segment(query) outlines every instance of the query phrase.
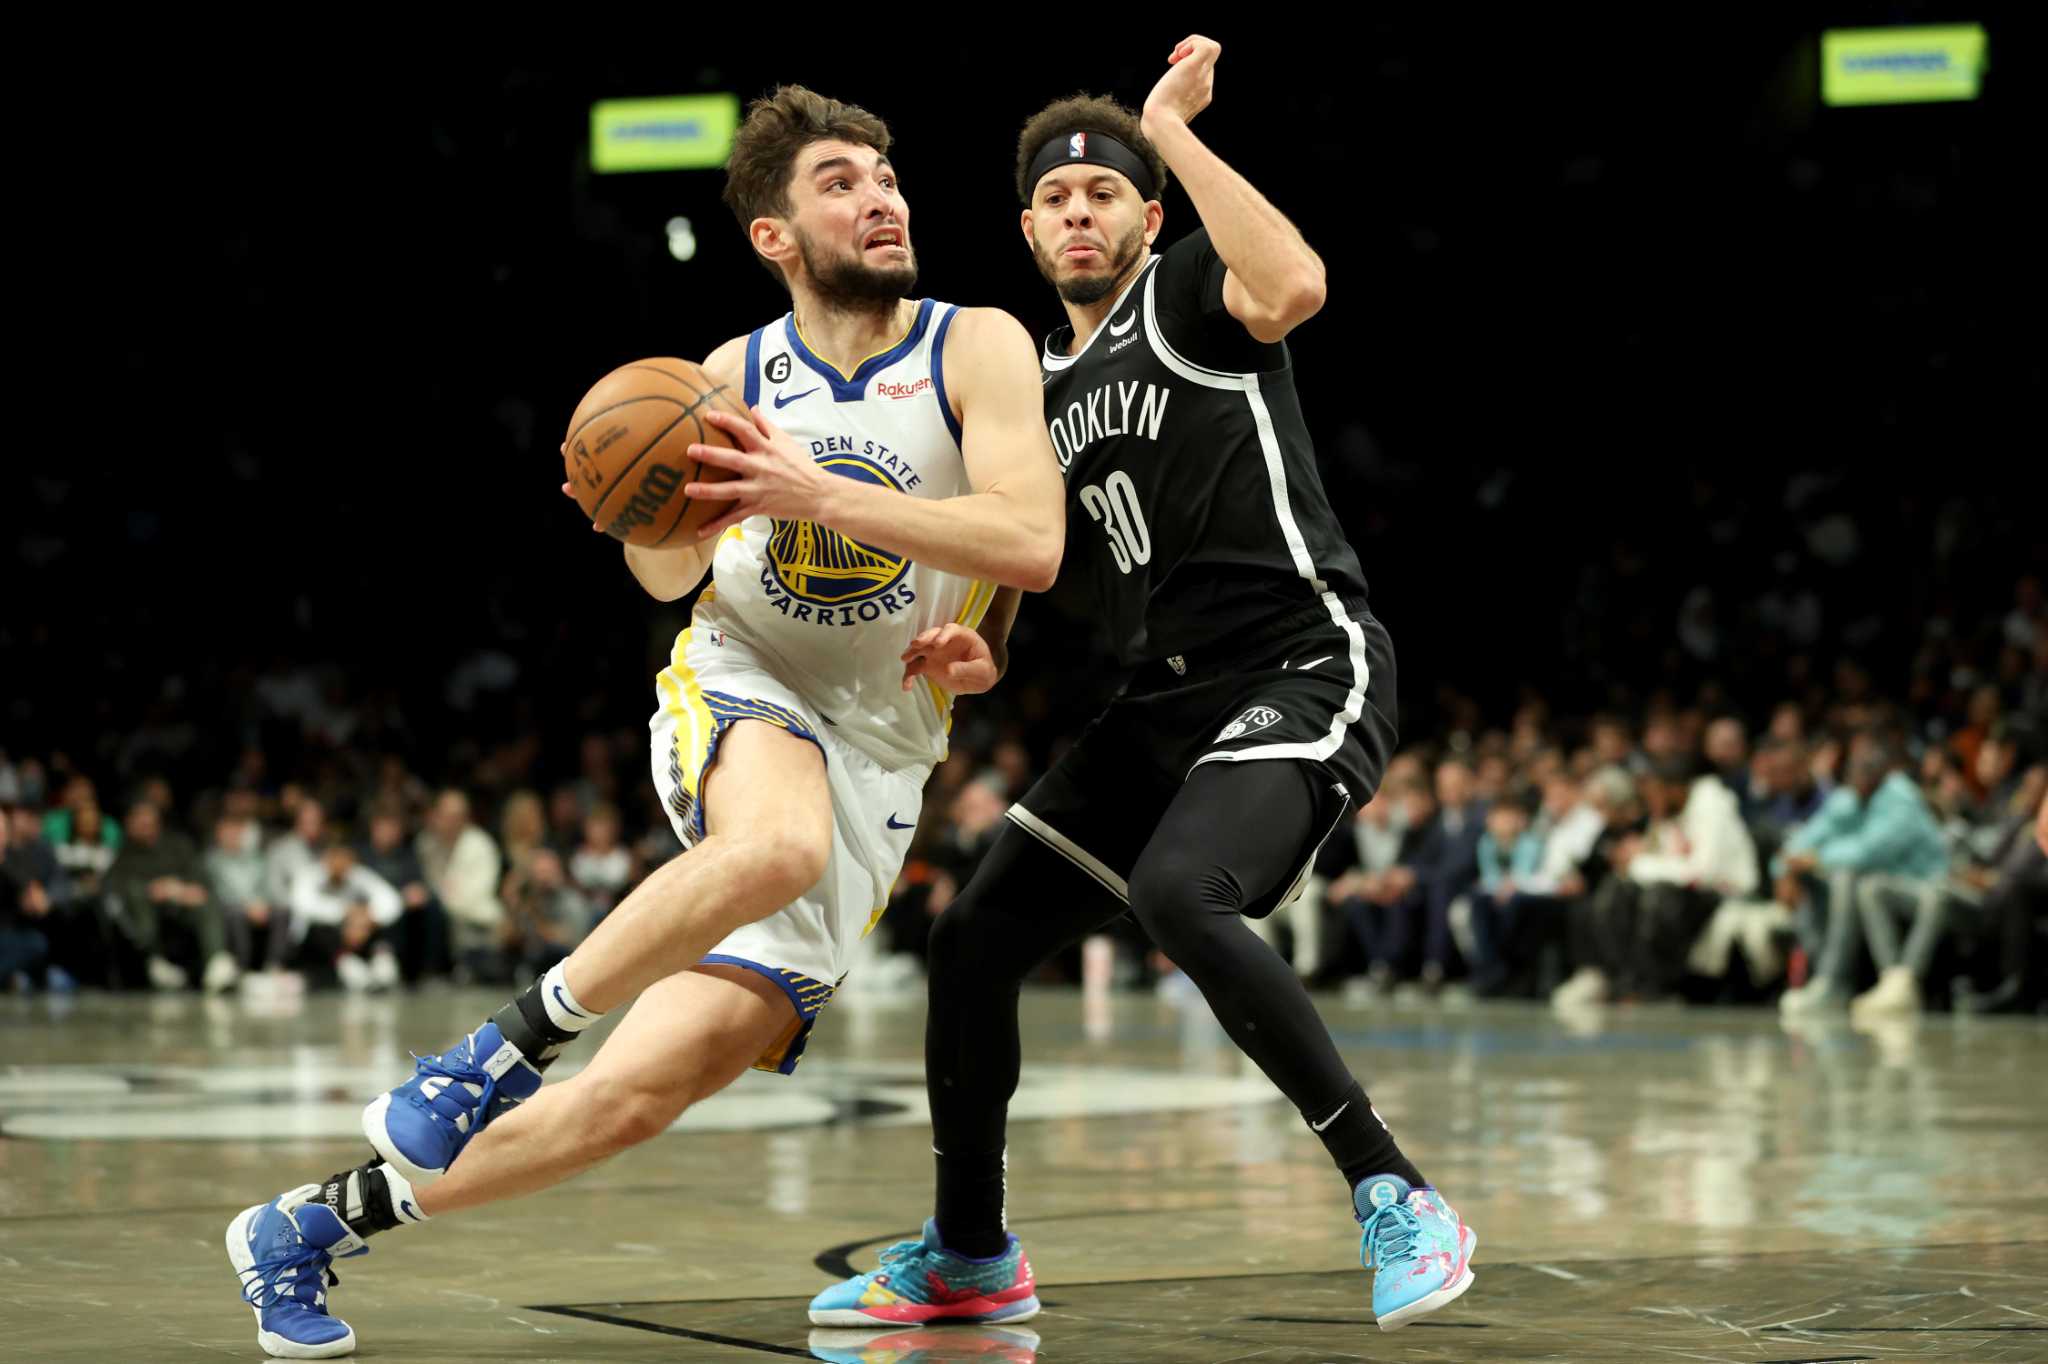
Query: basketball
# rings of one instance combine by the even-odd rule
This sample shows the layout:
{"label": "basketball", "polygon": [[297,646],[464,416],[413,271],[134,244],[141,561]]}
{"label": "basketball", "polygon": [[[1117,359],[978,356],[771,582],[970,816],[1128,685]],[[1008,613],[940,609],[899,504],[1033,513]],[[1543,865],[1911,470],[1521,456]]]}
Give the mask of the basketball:
{"label": "basketball", "polygon": [[732,478],[730,471],[700,464],[686,453],[693,443],[731,445],[726,435],[702,419],[713,408],[744,416],[746,411],[727,385],[716,384],[696,363],[672,357],[633,361],[604,376],[583,397],[572,416],[564,443],[565,475],[584,514],[616,539],[638,546],[688,545],[695,531],[730,508],[730,503],[716,500],[693,501],[682,492],[689,482]]}

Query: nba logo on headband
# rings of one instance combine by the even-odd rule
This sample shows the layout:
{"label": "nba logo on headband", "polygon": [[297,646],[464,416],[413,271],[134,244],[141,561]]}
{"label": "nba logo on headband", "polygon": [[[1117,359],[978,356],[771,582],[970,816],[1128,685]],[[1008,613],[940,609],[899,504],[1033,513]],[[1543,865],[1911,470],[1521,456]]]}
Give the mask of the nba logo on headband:
{"label": "nba logo on headband", "polygon": [[1069,140],[1069,158],[1080,158],[1087,154],[1086,140],[1088,135],[1084,132],[1075,132]]}

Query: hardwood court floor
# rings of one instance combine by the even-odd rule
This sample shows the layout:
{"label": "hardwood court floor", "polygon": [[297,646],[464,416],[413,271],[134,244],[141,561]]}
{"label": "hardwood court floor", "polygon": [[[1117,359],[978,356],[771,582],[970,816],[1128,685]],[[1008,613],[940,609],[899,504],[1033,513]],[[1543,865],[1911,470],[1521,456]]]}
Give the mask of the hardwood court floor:
{"label": "hardwood court floor", "polygon": [[[898,1364],[1398,1360],[2048,1360],[2048,1024],[1936,1019],[1870,1036],[1833,1022],[1789,1032],[1764,1011],[1639,1009],[1565,1021],[1536,1006],[1322,1005],[1343,1048],[1406,1147],[1481,1234],[1476,1284],[1459,1304],[1395,1335],[1373,1329],[1344,1194],[1312,1134],[1230,1047],[1201,1004],[1044,991],[1025,998],[1026,1074],[1011,1135],[1011,1216],[1039,1271],[1046,1312],[1012,1330],[812,1332],[802,1312],[810,1294],[916,1228],[930,1207],[930,1165],[921,1086],[922,995],[835,1003],[794,1079],[753,1074],[661,1138],[551,1193],[379,1237],[329,1294],[369,1360],[749,1361],[780,1357]],[[255,1360],[254,1325],[220,1247],[225,1222],[246,1205],[359,1160],[359,1105],[409,1069],[406,1047],[435,1051],[500,1002],[490,993],[444,991],[398,998],[315,998],[293,1014],[195,998],[0,999],[0,1360]]]}

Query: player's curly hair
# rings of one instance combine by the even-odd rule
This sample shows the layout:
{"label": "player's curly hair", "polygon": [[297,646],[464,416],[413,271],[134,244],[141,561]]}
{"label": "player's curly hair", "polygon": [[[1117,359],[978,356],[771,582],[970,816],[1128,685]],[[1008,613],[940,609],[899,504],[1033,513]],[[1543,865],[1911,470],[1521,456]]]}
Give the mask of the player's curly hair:
{"label": "player's curly hair", "polygon": [[[886,156],[893,140],[885,121],[863,108],[826,97],[799,85],[784,85],[753,101],[735,136],[722,197],[745,231],[754,219],[766,216],[787,217],[791,214],[790,185],[797,156],[809,143],[834,139],[867,146]],[[760,261],[778,281],[787,285],[779,268],[764,258]]]}
{"label": "player's curly hair", "polygon": [[1143,134],[1138,116],[1111,97],[1076,94],[1048,105],[1025,122],[1018,139],[1015,170],[1016,187],[1021,203],[1030,204],[1033,185],[1027,182],[1033,160],[1046,143],[1056,138],[1063,140],[1079,131],[1108,134],[1124,144],[1150,168],[1159,194],[1163,196],[1170,179],[1163,159]]}

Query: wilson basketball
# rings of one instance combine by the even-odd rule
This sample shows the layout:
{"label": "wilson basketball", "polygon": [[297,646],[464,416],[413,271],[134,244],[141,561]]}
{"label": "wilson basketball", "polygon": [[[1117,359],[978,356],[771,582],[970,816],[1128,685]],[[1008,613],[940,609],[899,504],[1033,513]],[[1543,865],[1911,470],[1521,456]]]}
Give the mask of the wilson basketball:
{"label": "wilson basketball", "polygon": [[576,499],[589,518],[616,539],[639,546],[688,545],[696,530],[731,508],[727,501],[689,499],[682,490],[691,481],[719,481],[732,477],[731,472],[693,460],[686,454],[691,443],[731,446],[730,437],[702,419],[714,408],[745,416],[744,406],[728,386],[715,383],[696,363],[676,358],[652,358],[626,364],[601,378],[578,403],[565,440],[565,472]]}

